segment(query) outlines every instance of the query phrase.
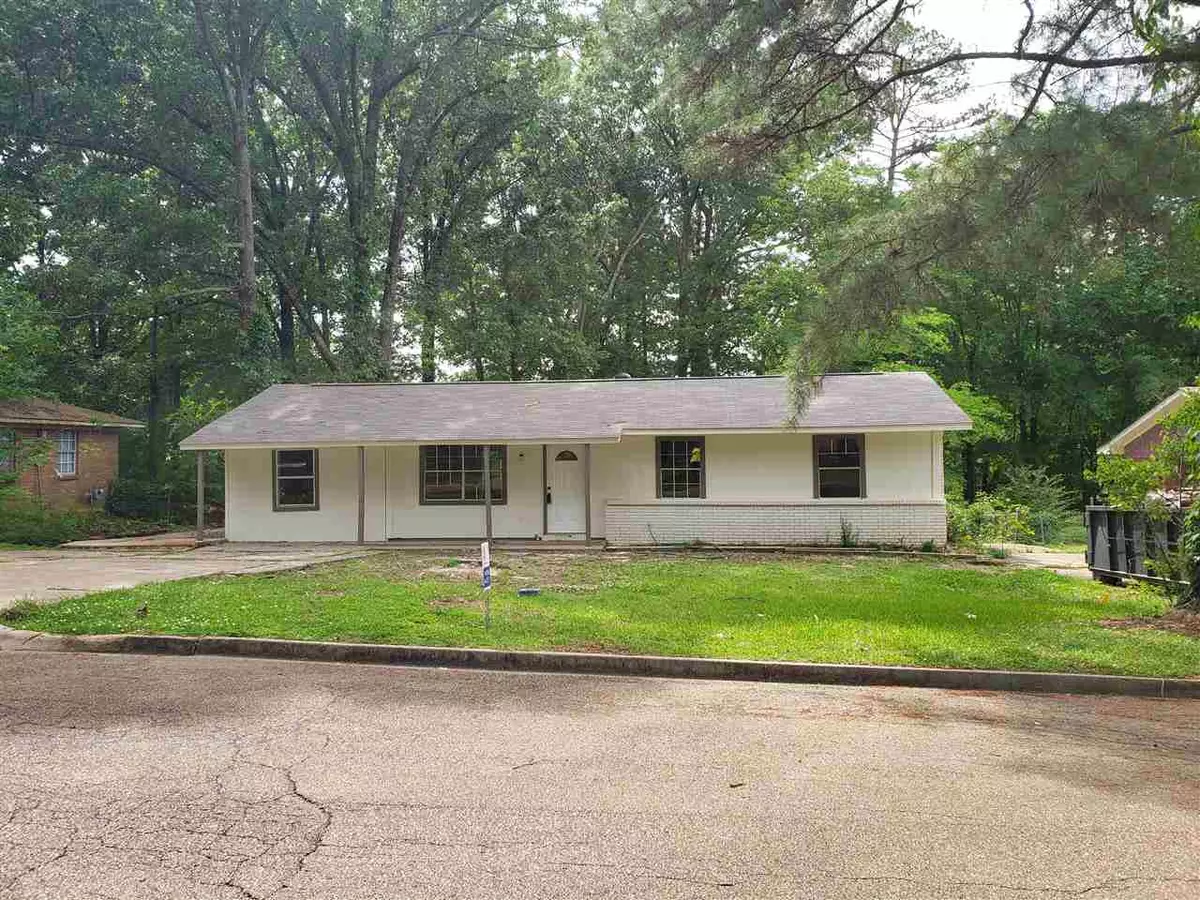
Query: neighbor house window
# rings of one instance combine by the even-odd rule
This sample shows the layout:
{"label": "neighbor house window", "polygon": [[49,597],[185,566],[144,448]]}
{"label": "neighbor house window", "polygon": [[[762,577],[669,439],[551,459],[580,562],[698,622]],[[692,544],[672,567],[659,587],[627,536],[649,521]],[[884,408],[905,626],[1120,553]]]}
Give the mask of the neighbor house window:
{"label": "neighbor house window", "polygon": [[55,469],[58,476],[74,476],[77,472],[77,434],[73,431],[63,431],[58,433],[56,444],[56,456]]}
{"label": "neighbor house window", "polygon": [[0,473],[16,471],[16,460],[17,440],[15,431],[8,429],[0,429]]}
{"label": "neighbor house window", "polygon": [[[424,504],[481,504],[485,503],[483,465],[485,448],[481,445],[425,445],[420,447],[420,502]],[[504,504],[506,500],[506,447],[492,446],[490,456],[491,499],[494,504]]]}
{"label": "neighbor house window", "polygon": [[815,490],[817,498],[856,498],[865,496],[864,461],[864,435],[853,434],[844,435],[818,435],[814,437]]}
{"label": "neighbor house window", "polygon": [[318,496],[318,451],[313,449],[274,450],[274,508],[279,511],[296,510],[314,510],[319,508]]}
{"label": "neighbor house window", "polygon": [[699,498],[705,497],[705,482],[704,441],[702,437],[687,438],[661,438],[657,439],[658,497],[670,499]]}

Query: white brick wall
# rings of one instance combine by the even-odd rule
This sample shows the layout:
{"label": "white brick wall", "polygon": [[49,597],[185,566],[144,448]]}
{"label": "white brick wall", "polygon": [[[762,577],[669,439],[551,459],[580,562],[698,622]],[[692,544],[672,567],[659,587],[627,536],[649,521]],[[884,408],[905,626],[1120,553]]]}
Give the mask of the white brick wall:
{"label": "white brick wall", "polygon": [[839,545],[843,520],[853,528],[857,542],[916,547],[928,540],[941,547],[946,541],[946,510],[943,502],[857,500],[841,502],[743,503],[703,501],[662,501],[651,503],[608,503],[605,508],[606,538],[611,547],[699,542],[724,545]]}

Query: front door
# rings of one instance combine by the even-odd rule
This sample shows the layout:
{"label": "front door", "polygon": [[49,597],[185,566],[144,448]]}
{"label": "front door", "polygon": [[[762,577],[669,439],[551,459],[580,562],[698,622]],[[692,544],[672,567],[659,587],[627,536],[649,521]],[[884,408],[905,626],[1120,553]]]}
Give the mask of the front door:
{"label": "front door", "polygon": [[586,516],[584,464],[584,449],[582,445],[548,445],[547,450],[547,532],[554,534],[583,534],[586,530]]}

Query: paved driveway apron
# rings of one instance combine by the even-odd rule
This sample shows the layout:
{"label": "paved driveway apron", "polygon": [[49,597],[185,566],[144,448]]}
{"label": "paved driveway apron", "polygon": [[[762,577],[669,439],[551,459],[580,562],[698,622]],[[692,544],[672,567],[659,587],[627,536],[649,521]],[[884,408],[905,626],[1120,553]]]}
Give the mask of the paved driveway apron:
{"label": "paved driveway apron", "polygon": [[147,582],[175,580],[197,576],[277,571],[361,555],[366,551],[343,545],[219,544],[188,550],[121,551],[91,550],[0,551],[0,610],[22,599],[45,602],[82,593],[133,586]]}
{"label": "paved driveway apron", "polygon": [[0,898],[324,898],[822,898],[1023,898],[1195,898],[1200,889],[1200,702],[960,693],[898,688],[853,688],[412,669],[277,661],[0,652]]}

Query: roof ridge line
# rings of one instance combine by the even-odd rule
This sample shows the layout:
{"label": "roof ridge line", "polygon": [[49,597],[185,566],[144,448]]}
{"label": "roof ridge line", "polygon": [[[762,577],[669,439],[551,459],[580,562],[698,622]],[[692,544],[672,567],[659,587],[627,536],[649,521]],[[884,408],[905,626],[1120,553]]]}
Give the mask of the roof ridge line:
{"label": "roof ridge line", "polygon": [[[271,386],[340,387],[437,387],[490,384],[495,385],[551,385],[574,384],[616,384],[658,382],[685,383],[711,381],[740,381],[785,379],[790,377],[784,374],[765,375],[685,376],[654,376],[619,378],[537,379],[517,380],[471,380],[423,382],[386,381],[370,382],[279,382]],[[861,372],[832,372],[823,374],[820,378],[912,374],[929,375],[923,370],[879,371],[874,370]]]}

